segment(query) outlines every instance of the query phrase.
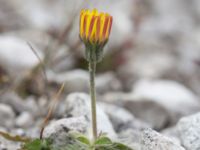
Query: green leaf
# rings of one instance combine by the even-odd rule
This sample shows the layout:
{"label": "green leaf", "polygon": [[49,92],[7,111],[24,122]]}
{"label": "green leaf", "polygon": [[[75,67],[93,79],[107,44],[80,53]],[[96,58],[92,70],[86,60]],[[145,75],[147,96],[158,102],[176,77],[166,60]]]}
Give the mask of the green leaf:
{"label": "green leaf", "polygon": [[36,139],[26,143],[25,144],[21,150],[132,150],[132,149],[125,145],[120,143],[113,143],[109,138],[105,136],[100,136],[92,145],[91,143],[87,137],[81,134],[76,134],[72,136],[70,134],[69,137],[65,139],[67,141],[62,145],[58,145],[49,139],[42,139],[44,140]]}
{"label": "green leaf", "polygon": [[102,137],[98,138],[95,142],[95,145],[99,145],[112,144],[112,141],[107,137]]}
{"label": "green leaf", "polygon": [[80,139],[78,139],[73,136],[68,135],[70,136],[65,139],[66,140],[65,143],[64,143],[61,145],[55,145],[53,142],[51,146],[52,149],[50,150],[90,150],[89,147],[90,149],[90,145],[84,144],[87,143],[87,138],[83,136],[79,136],[78,138]]}
{"label": "green leaf", "polygon": [[36,139],[32,141],[27,143],[23,146],[22,150],[51,150],[50,147],[50,141],[47,139],[44,140]]}
{"label": "green leaf", "polygon": [[116,149],[117,150],[132,150],[132,149],[125,145],[120,143],[113,143],[113,145]]}
{"label": "green leaf", "polygon": [[85,145],[90,145],[91,144],[88,138],[84,136],[81,136],[76,139],[82,143],[87,144]]}
{"label": "green leaf", "polygon": [[133,150],[127,146],[120,143],[111,143],[111,144],[97,145],[95,145],[95,150]]}
{"label": "green leaf", "polygon": [[91,145],[90,140],[84,135],[80,133],[75,132],[71,132],[70,134],[69,132],[69,136],[76,140],[77,140],[82,143],[87,145]]}
{"label": "green leaf", "polygon": [[90,150],[89,146],[88,146],[84,144],[76,143],[71,143],[73,144],[68,144],[64,146],[64,145],[60,147],[52,147],[52,149],[50,150]]}

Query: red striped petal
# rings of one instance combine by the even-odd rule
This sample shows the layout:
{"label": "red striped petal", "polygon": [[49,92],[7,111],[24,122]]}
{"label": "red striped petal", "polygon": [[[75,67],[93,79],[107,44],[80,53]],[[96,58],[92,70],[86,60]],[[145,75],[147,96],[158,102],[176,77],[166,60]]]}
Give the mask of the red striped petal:
{"label": "red striped petal", "polygon": [[106,33],[108,26],[109,20],[109,16],[106,16],[104,24],[103,31],[102,36],[103,34],[103,39],[104,41],[106,37]]}
{"label": "red striped petal", "polygon": [[94,16],[92,16],[90,24],[89,29],[88,37],[90,37],[93,30],[96,17]]}
{"label": "red striped petal", "polygon": [[101,38],[99,37],[100,35],[100,23],[101,19],[99,15],[97,18],[96,29],[97,29],[96,32],[96,41],[97,41]]}
{"label": "red striped petal", "polygon": [[113,20],[112,16],[110,16],[110,20],[109,29],[108,35],[110,35],[112,24]]}

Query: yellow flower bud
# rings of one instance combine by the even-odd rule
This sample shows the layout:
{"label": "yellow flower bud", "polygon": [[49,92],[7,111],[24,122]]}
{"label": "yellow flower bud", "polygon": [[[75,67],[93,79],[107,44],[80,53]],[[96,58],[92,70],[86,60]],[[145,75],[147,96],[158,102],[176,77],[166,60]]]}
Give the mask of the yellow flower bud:
{"label": "yellow flower bud", "polygon": [[81,40],[85,43],[96,44],[100,45],[105,43],[109,38],[110,33],[112,25],[112,15],[111,17],[108,13],[98,12],[97,9],[92,10],[94,11],[86,10],[82,10],[80,14],[80,36]]}

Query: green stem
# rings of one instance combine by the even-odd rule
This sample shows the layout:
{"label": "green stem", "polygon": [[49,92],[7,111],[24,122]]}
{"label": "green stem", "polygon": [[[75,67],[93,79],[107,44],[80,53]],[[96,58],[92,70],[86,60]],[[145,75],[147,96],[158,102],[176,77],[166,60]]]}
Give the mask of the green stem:
{"label": "green stem", "polygon": [[96,98],[95,83],[95,76],[96,66],[96,62],[92,60],[90,60],[89,63],[90,80],[90,87],[91,103],[91,109],[92,117],[92,121],[93,137],[95,141],[97,137],[97,126],[96,111]]}

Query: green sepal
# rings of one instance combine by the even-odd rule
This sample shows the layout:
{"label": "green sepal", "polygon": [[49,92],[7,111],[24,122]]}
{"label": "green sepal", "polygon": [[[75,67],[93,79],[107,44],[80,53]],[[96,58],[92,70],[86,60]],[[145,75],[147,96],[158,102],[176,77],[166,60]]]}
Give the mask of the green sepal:
{"label": "green sepal", "polygon": [[92,43],[88,41],[89,42],[85,42],[84,41],[86,50],[85,52],[85,56],[87,61],[98,62],[100,62],[102,60],[103,56],[103,49],[108,41],[107,39],[105,42],[101,43],[95,42],[97,43]]}

